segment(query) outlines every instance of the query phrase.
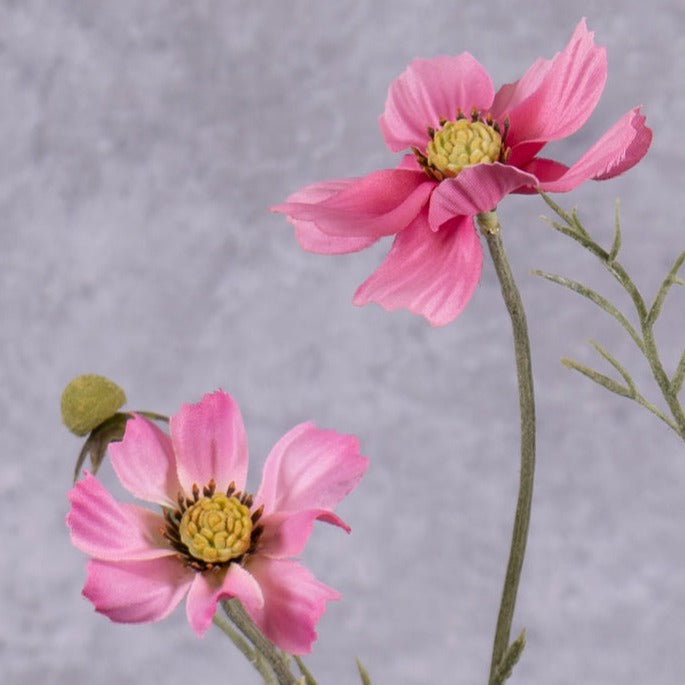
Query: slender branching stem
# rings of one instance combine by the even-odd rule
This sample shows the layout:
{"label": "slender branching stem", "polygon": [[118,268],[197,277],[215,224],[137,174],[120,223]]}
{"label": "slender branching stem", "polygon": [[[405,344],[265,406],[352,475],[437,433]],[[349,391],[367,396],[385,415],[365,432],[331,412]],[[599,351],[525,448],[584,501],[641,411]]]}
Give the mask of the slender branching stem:
{"label": "slender branching stem", "polygon": [[[478,225],[487,242],[500,283],[505,304],[511,318],[519,393],[520,419],[520,446],[521,460],[519,489],[509,557],[495,633],[489,679],[489,685],[500,685],[511,669],[505,669],[505,674],[499,667],[510,650],[509,644],[511,628],[527,541],[533,491],[535,462],[535,408],[530,346],[524,307],[504,250],[500,234],[500,225],[495,211],[477,215]],[[516,661],[523,647],[523,637],[516,641]]]}
{"label": "slender branching stem", "polygon": [[[637,287],[625,269],[617,260],[620,243],[620,225],[617,211],[615,235],[611,251],[607,252],[593,239],[577,217],[575,210],[570,214],[564,210],[547,195],[541,191],[542,198],[565,223],[548,222],[559,232],[571,238],[597,257],[623,288],[633,302],[640,326],[639,334],[616,308],[604,298],[582,284],[550,274],[535,272],[547,279],[578,292],[592,301],[617,319],[636,343],[647,360],[653,376],[670,411],[673,418],[669,419],[652,404],[646,401],[633,386],[626,393],[618,392],[637,401],[661,418],[685,440],[685,411],[678,398],[685,375],[685,351],[671,379],[665,371],[654,336],[654,326],[671,286],[682,281],[676,275],[685,262],[685,251],[679,255],[663,282],[652,304],[649,308]],[[571,366],[608,388],[601,375],[591,370],[584,371],[576,362]]]}

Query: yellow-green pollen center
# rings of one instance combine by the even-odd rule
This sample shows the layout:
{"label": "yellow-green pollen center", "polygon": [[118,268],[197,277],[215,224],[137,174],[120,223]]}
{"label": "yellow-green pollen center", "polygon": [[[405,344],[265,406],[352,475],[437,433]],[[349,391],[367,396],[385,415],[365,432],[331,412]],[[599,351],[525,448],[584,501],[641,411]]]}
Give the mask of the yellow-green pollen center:
{"label": "yellow-green pollen center", "polygon": [[225,562],[243,555],[250,548],[253,523],[249,509],[236,497],[221,493],[217,493],[201,498],[184,511],[178,528],[181,540],[187,547],[191,556],[211,564]]}
{"label": "yellow-green pollen center", "polygon": [[481,163],[491,163],[499,160],[502,150],[502,138],[499,132],[492,126],[482,121],[472,121],[465,118],[461,118],[454,121],[446,121],[441,129],[435,131],[431,141],[427,145],[425,158],[429,166],[438,171],[445,177],[454,177],[464,168]]}

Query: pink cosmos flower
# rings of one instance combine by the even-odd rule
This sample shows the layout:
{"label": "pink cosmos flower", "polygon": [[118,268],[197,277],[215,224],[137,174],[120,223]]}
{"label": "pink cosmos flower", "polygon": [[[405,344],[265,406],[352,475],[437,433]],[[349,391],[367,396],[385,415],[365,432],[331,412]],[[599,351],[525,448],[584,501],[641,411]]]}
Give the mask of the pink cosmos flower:
{"label": "pink cosmos flower", "polygon": [[247,443],[240,410],[231,396],[219,390],[193,405],[184,405],[170,421],[170,436],[140,415],[128,420],[123,442],[110,444],[111,462],[122,485],[139,499],[160,505],[163,513],[115,500],[96,478],[88,474],[70,492],[71,510],[66,518],[74,545],[90,556],[83,593],[98,610],[115,622],[140,623],[162,620],[186,597],[186,612],[190,625],[200,637],[209,627],[220,599],[237,597],[256,624],[272,642],[290,654],[308,653],[316,637],[315,626],[328,600],[339,599],[339,593],[316,580],[308,570],[290,557],[300,554],[317,519],[350,530],[331,510],[356,486],[369,462],[359,452],[358,439],[304,423],[296,426],[279,440],[266,459],[261,485],[254,497],[244,492],[248,461]]}
{"label": "pink cosmos flower", "polygon": [[653,137],[638,107],[628,112],[572,166],[538,156],[546,143],[572,135],[586,122],[601,96],[607,74],[606,49],[594,45],[593,36],[582,19],[565,49],[550,60],[540,59],[516,82],[504,85],[495,93],[489,74],[469,53],[413,60],[402,75],[391,84],[379,126],[390,151],[412,150],[396,168],[373,172],[366,177],[327,181],[305,187],[271,210],[284,213],[295,228],[296,238],[305,250],[325,254],[348,253],[366,248],[384,236],[397,236],[384,262],[358,289],[353,300],[358,306],[374,301],[391,311],[402,307],[427,318],[432,325],[446,325],[464,309],[480,278],[483,254],[473,220],[476,214],[492,210],[508,193],[529,193],[539,189],[558,192],[570,191],[588,179],[604,180],[618,175],[635,165],[646,153]]}

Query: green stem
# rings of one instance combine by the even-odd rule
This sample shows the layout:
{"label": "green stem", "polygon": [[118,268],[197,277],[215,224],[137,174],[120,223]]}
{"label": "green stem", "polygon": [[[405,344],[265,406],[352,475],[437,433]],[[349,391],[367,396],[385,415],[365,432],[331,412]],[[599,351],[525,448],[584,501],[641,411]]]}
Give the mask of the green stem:
{"label": "green stem", "polygon": [[499,685],[502,681],[496,676],[498,667],[508,649],[512,622],[527,540],[533,491],[535,462],[535,410],[530,345],[524,308],[508,262],[500,235],[500,224],[495,211],[477,215],[477,221],[481,231],[486,238],[500,284],[503,297],[512,322],[514,347],[519,391],[520,421],[520,442],[521,462],[519,490],[514,522],[510,552],[495,633],[489,679],[489,685]]}
{"label": "green stem", "polygon": [[297,685],[298,681],[292,673],[285,657],[262,633],[245,611],[238,599],[223,600],[221,604],[225,613],[266,660],[273,671],[279,685]]}
{"label": "green stem", "polygon": [[275,685],[275,681],[271,670],[261,657],[257,651],[251,648],[248,642],[236,631],[231,626],[228,621],[219,614],[217,612],[213,618],[213,622],[225,633],[234,644],[261,675],[265,684],[270,685]]}
{"label": "green stem", "polygon": [[151,420],[161,421],[164,422],[169,423],[169,417],[163,414],[155,412],[144,410],[138,410],[134,412]]}
{"label": "green stem", "polygon": [[676,393],[663,367],[657,347],[652,328],[647,321],[641,320],[643,336],[646,350],[645,355],[650,365],[654,377],[671,412],[676,424],[679,435],[685,440],[685,412],[680,404]]}

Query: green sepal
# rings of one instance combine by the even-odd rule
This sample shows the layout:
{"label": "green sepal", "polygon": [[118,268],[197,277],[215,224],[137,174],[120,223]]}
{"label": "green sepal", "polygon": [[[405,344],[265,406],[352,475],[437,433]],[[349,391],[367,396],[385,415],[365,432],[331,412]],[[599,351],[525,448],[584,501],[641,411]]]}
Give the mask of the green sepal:
{"label": "green sepal", "polygon": [[84,436],[93,431],[110,418],[126,403],[126,396],[123,390],[114,382],[103,376],[92,374],[83,374],[73,379],[64,389],[61,399],[61,413],[63,422],[70,431],[80,437]]}
{"label": "green sepal", "polygon": [[93,430],[88,437],[79,454],[74,471],[74,483],[78,480],[86,456],[90,455],[91,473],[96,474],[105,456],[108,447],[111,442],[117,442],[123,440],[127,421],[133,415],[121,412],[115,414],[107,419]]}

